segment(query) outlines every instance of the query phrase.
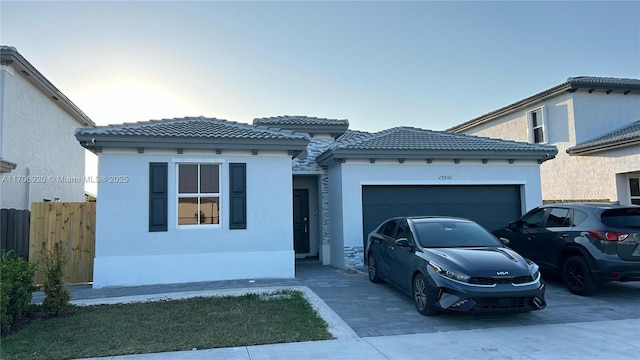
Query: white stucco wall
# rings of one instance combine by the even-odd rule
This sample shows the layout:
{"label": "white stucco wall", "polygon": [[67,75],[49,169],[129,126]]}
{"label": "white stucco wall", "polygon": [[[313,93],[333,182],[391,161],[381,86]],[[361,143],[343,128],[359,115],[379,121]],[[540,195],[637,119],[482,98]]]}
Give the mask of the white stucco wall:
{"label": "white stucco wall", "polygon": [[[479,160],[471,161],[462,161],[458,164],[453,164],[453,161],[440,161],[434,160],[432,164],[428,164],[424,161],[407,161],[403,164],[393,161],[376,161],[375,165],[367,161],[349,160],[345,163],[330,165],[329,170],[331,197],[332,219],[331,257],[332,265],[339,267],[345,267],[344,248],[362,247],[363,228],[362,215],[362,186],[371,185],[521,185],[523,189],[521,196],[522,212],[526,211],[541,204],[542,199],[540,182],[539,165],[532,161],[510,164],[506,161],[491,161],[487,164],[482,164]],[[333,193],[335,188],[340,188],[344,197]],[[441,175],[451,176],[451,180],[438,180]]]}
{"label": "white stucco wall", "polygon": [[[94,287],[170,283],[276,277],[281,278],[294,277],[294,262],[292,216],[292,181],[291,158],[284,153],[261,153],[255,156],[247,152],[227,153],[220,155],[210,152],[180,154],[149,150],[142,154],[132,150],[106,151],[99,156],[99,173],[100,177],[127,176],[127,183],[100,183],[97,205],[96,248],[94,267]],[[220,227],[177,227],[177,162],[204,161],[221,162]],[[168,232],[148,232],[149,202],[149,162],[168,162]],[[229,230],[228,162],[246,163],[247,179],[247,230]]]}
{"label": "white stucco wall", "polygon": [[[74,136],[75,129],[82,125],[44,93],[31,83],[21,72],[17,71],[10,65],[2,65],[0,70],[2,105],[0,124],[2,128],[0,141],[1,155],[4,160],[17,163],[17,167],[10,173],[1,175],[7,181],[0,183],[0,208],[29,209],[31,202],[40,202],[44,199],[66,201],[84,201],[84,187],[85,151],[78,143]],[[76,182],[68,182],[69,179],[80,180]]]}
{"label": "white stucco wall", "polygon": [[529,142],[527,112],[540,107],[544,108],[545,126],[545,135],[549,144],[557,147],[558,151],[556,158],[542,164],[540,170],[542,181],[543,200],[603,200],[629,202],[629,198],[619,198],[618,194],[624,193],[616,181],[616,174],[640,171],[640,147],[636,146],[602,152],[581,156],[568,156],[566,149],[640,119],[640,95],[615,93],[609,94],[579,91],[574,93],[566,93],[529,106],[525,109],[504,116],[464,132],[465,134],[519,141]]}
{"label": "white stucco wall", "polygon": [[626,95],[615,93],[608,94],[599,92],[590,94],[584,91],[580,91],[573,94],[576,142],[580,143],[601,135],[629,124],[634,121],[640,120],[640,94],[636,93],[630,93]]}

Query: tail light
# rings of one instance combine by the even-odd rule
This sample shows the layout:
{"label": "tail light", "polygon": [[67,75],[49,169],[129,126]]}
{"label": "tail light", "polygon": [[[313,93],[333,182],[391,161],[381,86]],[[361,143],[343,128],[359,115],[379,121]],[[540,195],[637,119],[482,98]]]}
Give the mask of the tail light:
{"label": "tail light", "polygon": [[611,241],[622,241],[626,239],[629,235],[628,233],[609,231],[588,230],[589,234],[600,240]]}

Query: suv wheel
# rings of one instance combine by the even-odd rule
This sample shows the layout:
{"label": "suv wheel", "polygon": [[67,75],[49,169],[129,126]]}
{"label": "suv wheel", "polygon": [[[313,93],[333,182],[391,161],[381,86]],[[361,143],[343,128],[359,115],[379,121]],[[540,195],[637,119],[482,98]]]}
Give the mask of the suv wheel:
{"label": "suv wheel", "polygon": [[565,284],[570,291],[575,294],[585,296],[594,292],[597,288],[597,284],[591,273],[588,265],[582,256],[571,256],[565,260],[562,269],[562,277]]}

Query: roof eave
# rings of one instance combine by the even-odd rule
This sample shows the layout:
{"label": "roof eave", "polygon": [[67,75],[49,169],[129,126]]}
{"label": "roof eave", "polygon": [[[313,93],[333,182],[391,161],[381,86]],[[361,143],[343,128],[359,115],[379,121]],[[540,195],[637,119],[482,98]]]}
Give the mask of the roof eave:
{"label": "roof eave", "polygon": [[598,145],[583,147],[577,147],[577,146],[569,148],[565,151],[570,155],[587,155],[593,153],[625,147],[636,145],[640,145],[640,138],[626,140],[610,143]]}
{"label": "roof eave", "polygon": [[49,81],[15,49],[5,48],[2,55],[2,61],[7,64],[12,64],[27,78],[46,94],[50,97],[50,99],[62,107],[66,111],[79,123],[83,126],[95,126],[94,122],[68,98]]}
{"label": "roof eave", "polygon": [[325,166],[336,160],[359,159],[377,160],[384,159],[423,160],[496,160],[527,160],[536,161],[539,163],[555,158],[557,154],[557,150],[544,151],[512,151],[508,152],[498,151],[448,151],[444,150],[440,151],[410,151],[412,152],[397,150],[393,151],[367,150],[348,150],[330,149],[318,156],[316,160],[320,165]]}
{"label": "roof eave", "polygon": [[118,137],[77,133],[76,137],[80,145],[94,152],[98,148],[139,148],[178,149],[221,150],[279,150],[299,152],[305,150],[309,140],[303,139],[221,139],[199,138],[186,138],[156,137],[152,138],[146,137]]}

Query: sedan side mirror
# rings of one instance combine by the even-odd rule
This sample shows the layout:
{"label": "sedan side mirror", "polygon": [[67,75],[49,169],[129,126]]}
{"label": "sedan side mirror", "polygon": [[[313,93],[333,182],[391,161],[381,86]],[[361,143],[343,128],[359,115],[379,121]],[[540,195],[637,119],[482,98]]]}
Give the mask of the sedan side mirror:
{"label": "sedan side mirror", "polygon": [[395,241],[395,245],[401,247],[407,248],[411,248],[413,247],[407,238],[400,238]]}
{"label": "sedan side mirror", "polygon": [[521,226],[519,221],[514,221],[508,224],[508,229],[512,230],[513,231],[519,231],[521,227]]}

